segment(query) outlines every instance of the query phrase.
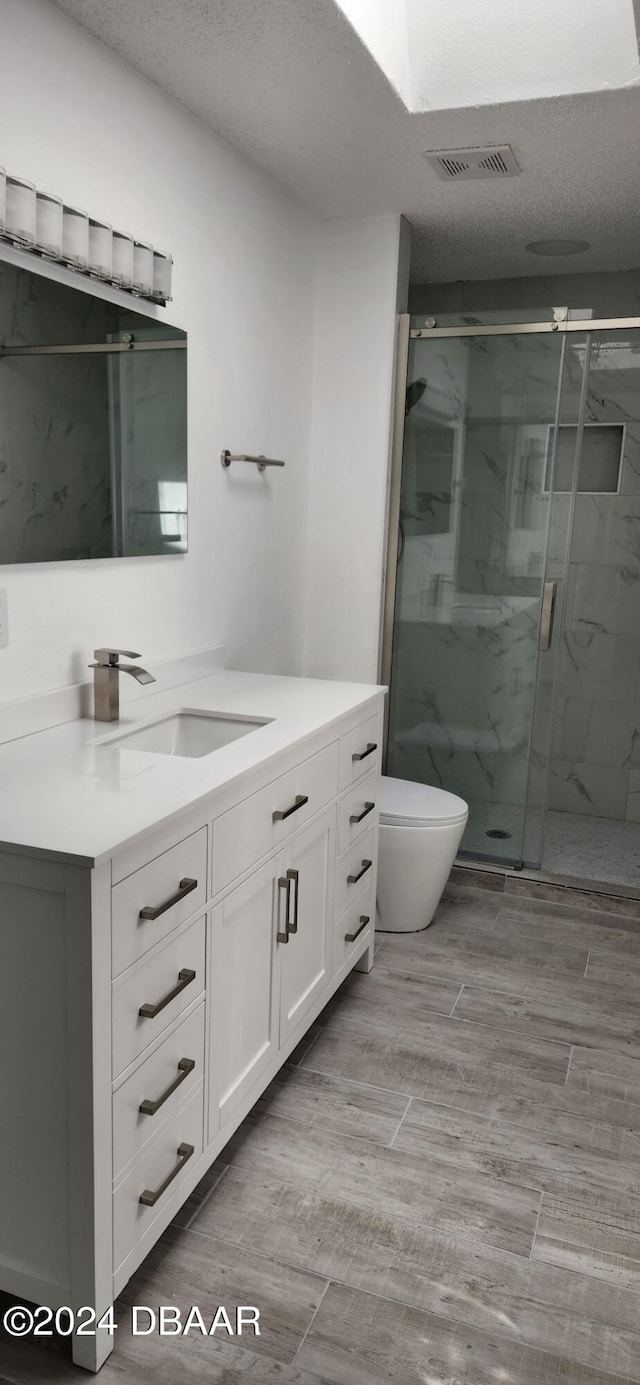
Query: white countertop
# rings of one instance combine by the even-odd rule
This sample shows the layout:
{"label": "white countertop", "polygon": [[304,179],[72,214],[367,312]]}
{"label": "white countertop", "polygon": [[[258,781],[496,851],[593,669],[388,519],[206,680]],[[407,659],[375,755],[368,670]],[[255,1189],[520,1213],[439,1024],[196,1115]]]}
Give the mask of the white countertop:
{"label": "white countertop", "polygon": [[[28,850],[97,864],[140,835],[167,821],[231,781],[256,769],[296,743],[309,739],[338,719],[369,704],[384,691],[376,686],[228,671],[223,671],[164,691],[158,689],[122,708],[119,722],[106,724],[82,718],[0,745],[0,848]],[[204,758],[185,758],[139,751],[100,742],[175,711],[192,708],[273,720]]]}

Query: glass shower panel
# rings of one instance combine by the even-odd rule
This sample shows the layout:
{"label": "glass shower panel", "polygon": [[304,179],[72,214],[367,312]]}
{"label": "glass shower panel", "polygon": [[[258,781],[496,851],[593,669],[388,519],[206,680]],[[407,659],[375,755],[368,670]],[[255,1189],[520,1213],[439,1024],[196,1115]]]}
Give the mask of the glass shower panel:
{"label": "glass shower panel", "polygon": [[[560,855],[560,842],[573,832],[576,875],[633,885],[640,877],[640,859],[633,824],[640,820],[640,328],[599,329],[568,343],[563,395],[570,415],[570,393],[577,394],[585,367],[587,371],[571,496],[561,493],[562,475],[557,473],[553,501],[554,513],[571,509],[564,600],[556,636],[558,659],[547,791],[548,823],[543,863],[549,871],[567,870],[567,851]],[[540,700],[545,696],[543,655],[540,667]],[[565,528],[561,512],[558,527]]]}
{"label": "glass shower panel", "polygon": [[443,787],[461,795],[470,805],[470,817],[462,852],[514,864],[523,861],[529,758],[537,678],[538,642],[550,513],[549,483],[562,356],[562,335],[551,332],[508,333],[410,339],[400,506],[400,532],[390,689],[387,774]]}

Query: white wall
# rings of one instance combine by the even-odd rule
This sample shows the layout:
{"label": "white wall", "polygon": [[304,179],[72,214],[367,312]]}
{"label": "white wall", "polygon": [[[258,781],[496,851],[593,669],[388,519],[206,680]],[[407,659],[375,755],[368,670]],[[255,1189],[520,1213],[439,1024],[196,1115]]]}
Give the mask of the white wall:
{"label": "white wall", "polygon": [[[187,556],[0,567],[0,586],[8,590],[11,641],[0,653],[0,702],[79,680],[96,644],[113,644],[138,649],[149,661],[225,642],[230,665],[297,672],[302,638],[302,580],[312,346],[310,327],[316,228],[312,220],[230,147],[43,0],[0,0],[0,165],[174,253],[174,300],[164,315],[189,333],[190,548]],[[287,468],[260,475],[251,467],[222,472],[217,456],[222,446],[283,457]]]}
{"label": "white wall", "polygon": [[316,326],[307,556],[306,614],[303,670],[307,675],[374,681],[378,672],[381,585],[385,535],[389,450],[392,416],[396,313],[405,306],[397,297],[405,293],[408,252],[407,224],[400,217],[390,216],[358,222],[331,222],[322,227],[316,288]]}

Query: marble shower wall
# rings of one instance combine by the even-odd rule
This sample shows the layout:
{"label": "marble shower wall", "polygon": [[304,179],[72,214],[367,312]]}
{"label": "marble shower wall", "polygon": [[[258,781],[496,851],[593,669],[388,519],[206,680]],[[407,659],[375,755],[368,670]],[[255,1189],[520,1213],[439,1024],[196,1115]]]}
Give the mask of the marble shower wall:
{"label": "marble shower wall", "polygon": [[508,312],[514,321],[513,313],[523,308],[540,310],[553,306],[590,310],[593,318],[640,316],[640,268],[632,270],[585,274],[532,275],[525,278],[439,283],[410,283],[408,311],[412,314],[436,315],[451,313]]}
{"label": "marble shower wall", "polygon": [[[560,649],[550,772],[549,807],[561,810],[640,822],[640,332],[618,334],[615,347],[596,339],[588,388],[587,423],[625,424],[624,450],[618,494],[578,494],[567,575],[565,619]],[[476,283],[412,285],[410,312],[427,314],[537,309],[550,304],[591,310],[593,317],[640,316],[640,270],[598,275],[565,275]],[[551,689],[543,661],[532,771],[534,798],[542,797],[546,719],[551,707]],[[569,496],[558,495],[553,508],[550,557],[560,578],[564,564]],[[568,362],[564,421],[573,420],[584,359],[579,342],[574,340]]]}
{"label": "marble shower wall", "polygon": [[389,774],[443,787],[470,802],[524,804],[528,759],[528,725],[535,686],[537,627],[526,599],[501,599],[486,607],[486,624],[478,624],[478,615],[460,608],[456,618],[396,621],[388,770]]}

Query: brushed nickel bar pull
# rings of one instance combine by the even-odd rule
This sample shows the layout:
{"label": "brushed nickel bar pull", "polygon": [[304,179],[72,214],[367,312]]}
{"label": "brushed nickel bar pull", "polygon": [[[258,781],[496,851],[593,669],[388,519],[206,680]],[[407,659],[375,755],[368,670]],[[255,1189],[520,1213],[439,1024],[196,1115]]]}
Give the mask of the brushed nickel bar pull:
{"label": "brushed nickel bar pull", "polygon": [[350,942],[354,942],[370,922],[370,916],[360,915],[359,926],[354,932],[345,934],[345,941]]}
{"label": "brushed nickel bar pull", "polygon": [[294,884],[294,913],[293,922],[287,925],[289,934],[295,934],[298,930],[299,885],[299,871],[296,869],[289,869],[286,874],[288,879]]}
{"label": "brushed nickel bar pull", "polygon": [[149,1018],[154,1018],[176,998],[187,986],[193,982],[196,976],[195,970],[186,968],[180,970],[178,984],[158,1002],[154,1004],[150,1003],[146,1003],[141,1006],[138,1013],[140,1017]]}
{"label": "brushed nickel bar pull", "polygon": [[222,449],[220,456],[220,461],[223,468],[229,468],[232,462],[238,462],[255,464],[260,472],[264,472],[266,467],[285,467],[285,461],[268,458],[261,454],[257,456],[242,454],[233,454],[227,449]]}
{"label": "brushed nickel bar pull", "polygon": [[359,824],[375,807],[375,803],[371,801],[372,802],[365,802],[363,811],[359,814],[350,815],[349,820],[350,824]]}
{"label": "brushed nickel bar pull", "polygon": [[285,820],[297,811],[309,801],[308,796],[297,795],[294,804],[286,810],[276,810],[272,812],[272,821],[281,821]]}
{"label": "brushed nickel bar pull", "polygon": [[144,1099],[139,1106],[139,1113],[154,1116],[157,1112],[180,1085],[185,1081],[187,1077],[195,1068],[195,1060],[183,1058],[178,1061],[178,1075],[156,1100]]}
{"label": "brushed nickel bar pull", "polygon": [[376,750],[377,750],[377,743],[368,743],[366,749],[362,752],[357,752],[352,754],[352,761],[355,762],[361,761],[366,758]]}
{"label": "brushed nickel bar pull", "polygon": [[557,585],[557,581],[545,581],[543,588],[539,641],[539,650],[543,652],[548,651],[551,645],[553,630]]}
{"label": "brushed nickel bar pull", "polygon": [[347,883],[352,884],[358,882],[371,867],[373,861],[364,859],[362,861],[362,867],[357,874],[349,874],[347,877]]}
{"label": "brushed nickel bar pull", "polygon": [[186,1143],[181,1143],[177,1149],[178,1160],[174,1167],[159,1186],[154,1190],[145,1189],[139,1197],[139,1203],[152,1208],[177,1176],[194,1153],[194,1146]]}
{"label": "brushed nickel bar pull", "polygon": [[[276,938],[278,942],[285,944],[289,942],[289,934],[290,930],[289,921],[290,906],[291,886],[292,880],[288,872],[286,877],[280,877],[278,880],[278,892],[285,891],[285,927],[284,932],[277,931]],[[278,926],[280,921],[280,893],[278,899]]]}
{"label": "brushed nickel bar pull", "polygon": [[154,920],[174,906],[184,898],[191,892],[197,888],[198,883],[197,879],[187,878],[182,878],[179,883],[179,887],[177,892],[163,903],[157,906],[146,906],[141,909],[139,914],[139,918],[145,920]]}

